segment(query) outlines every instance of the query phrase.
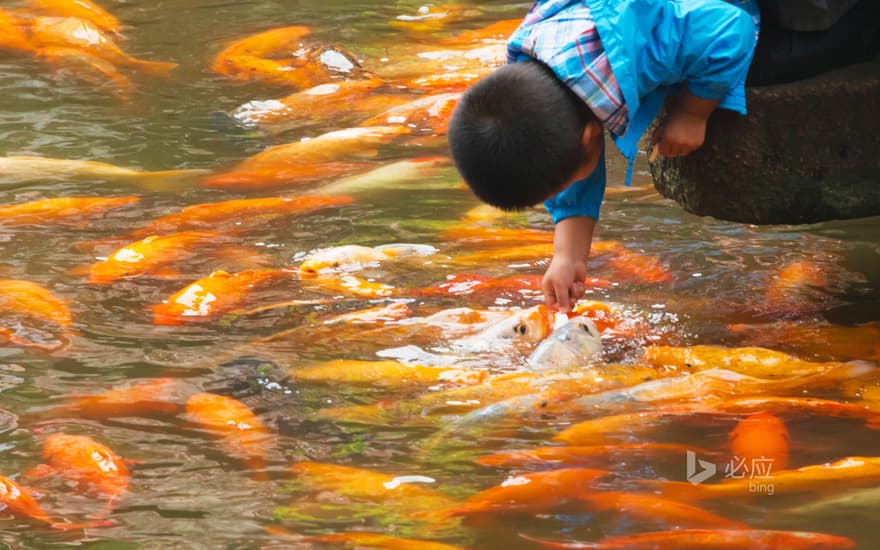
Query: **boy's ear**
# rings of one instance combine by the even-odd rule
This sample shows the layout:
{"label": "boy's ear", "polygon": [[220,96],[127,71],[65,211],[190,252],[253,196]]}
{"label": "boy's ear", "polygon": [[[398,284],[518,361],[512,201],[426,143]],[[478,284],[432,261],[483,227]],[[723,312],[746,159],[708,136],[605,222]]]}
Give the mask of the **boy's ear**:
{"label": "boy's ear", "polygon": [[586,151],[591,147],[597,138],[597,136],[601,136],[602,132],[602,128],[597,120],[590,120],[584,127],[582,135],[582,145]]}

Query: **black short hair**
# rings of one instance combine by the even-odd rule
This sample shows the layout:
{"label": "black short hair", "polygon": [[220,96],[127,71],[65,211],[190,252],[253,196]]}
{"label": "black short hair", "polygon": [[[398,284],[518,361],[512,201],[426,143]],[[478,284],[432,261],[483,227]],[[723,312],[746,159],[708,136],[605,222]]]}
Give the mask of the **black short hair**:
{"label": "black short hair", "polygon": [[502,66],[469,88],[458,102],[449,124],[448,139],[454,162],[463,178],[476,195],[485,202],[505,210],[518,210],[537,204],[560,191],[583,159],[582,134],[585,126],[593,115],[585,103],[558,79],[549,67],[538,61],[528,60]]}

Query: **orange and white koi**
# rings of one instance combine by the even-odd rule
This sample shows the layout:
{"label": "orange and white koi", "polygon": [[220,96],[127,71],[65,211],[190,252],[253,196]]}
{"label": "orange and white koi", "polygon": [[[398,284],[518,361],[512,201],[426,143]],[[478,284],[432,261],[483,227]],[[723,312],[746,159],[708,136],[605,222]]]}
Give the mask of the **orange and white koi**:
{"label": "orange and white koi", "polygon": [[553,330],[553,316],[547,307],[542,304],[515,313],[511,316],[489,326],[477,334],[450,342],[453,348],[470,352],[495,350],[510,344],[527,346],[539,342],[547,337]]}
{"label": "orange and white koi", "polygon": [[90,21],[74,17],[37,17],[30,24],[30,39],[38,48],[47,47],[56,47],[80,49],[116,65],[131,68],[148,74],[165,76],[178,65],[174,63],[147,61],[135,58],[122,51],[117,44]]}
{"label": "orange and white koi", "polygon": [[[416,185],[422,190],[432,186],[431,180],[439,180],[444,173],[443,169],[452,166],[449,157],[438,156],[407,159],[384,165],[364,173],[353,175],[323,186],[315,191],[323,195],[334,195],[358,193],[373,190],[380,187],[384,190],[400,188],[409,189]],[[447,183],[440,181],[439,186],[448,187]]]}
{"label": "orange and white koi", "polygon": [[151,306],[154,324],[178,325],[186,322],[211,319],[240,307],[245,303],[249,294],[255,289],[291,276],[290,272],[283,270],[247,270],[231,274],[224,271],[216,271],[205,277],[188,285],[159,304]]}
{"label": "orange and white koi", "polygon": [[77,222],[90,216],[97,216],[108,210],[139,202],[139,197],[126,197],[111,198],[97,197],[64,197],[44,199],[30,202],[0,206],[0,225],[27,225]]}
{"label": "orange and white koi", "polygon": [[31,12],[41,14],[62,17],[75,17],[89,22],[104,31],[119,33],[121,28],[121,24],[118,19],[104,9],[89,0],[28,0],[27,4]]}
{"label": "orange and white koi", "polygon": [[130,474],[123,460],[106,446],[87,436],[56,433],[48,436],[43,445],[43,457],[47,464],[34,468],[27,474],[33,476],[58,475],[76,482],[90,485],[108,497],[110,505],[123,496],[128,489]]}

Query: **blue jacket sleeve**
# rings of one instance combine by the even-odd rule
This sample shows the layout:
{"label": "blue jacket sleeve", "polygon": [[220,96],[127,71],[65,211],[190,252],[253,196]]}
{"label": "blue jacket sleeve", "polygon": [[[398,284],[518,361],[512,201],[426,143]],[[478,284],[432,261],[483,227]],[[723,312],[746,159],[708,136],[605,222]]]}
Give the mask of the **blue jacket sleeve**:
{"label": "blue jacket sleeve", "polygon": [[566,218],[576,216],[588,216],[598,221],[600,207],[604,194],[606,183],[604,145],[596,167],[589,176],[573,183],[556,195],[543,203],[545,207],[551,215],[554,224]]}
{"label": "blue jacket sleeve", "polygon": [[736,111],[745,114],[746,106],[744,85],[757,40],[756,27],[751,15],[743,9],[724,2],[708,3],[699,9],[693,9],[687,14],[679,53],[688,89],[697,96],[706,99],[721,99],[719,107]]}

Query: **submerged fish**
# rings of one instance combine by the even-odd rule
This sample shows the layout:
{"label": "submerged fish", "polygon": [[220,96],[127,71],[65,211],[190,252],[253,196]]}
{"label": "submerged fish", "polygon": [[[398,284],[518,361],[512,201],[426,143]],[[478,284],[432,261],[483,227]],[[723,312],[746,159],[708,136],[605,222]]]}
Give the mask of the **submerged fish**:
{"label": "submerged fish", "polygon": [[233,398],[210,393],[199,393],[190,396],[185,405],[187,418],[192,422],[223,442],[226,449],[235,456],[244,460],[247,466],[253,470],[256,478],[264,477],[265,457],[274,444],[274,435],[248,406]]}
{"label": "submerged fish", "polygon": [[0,225],[46,225],[60,223],[78,222],[87,217],[99,215],[107,210],[131,204],[139,201],[139,197],[121,197],[115,198],[93,197],[61,197],[40,200],[24,203],[0,206]]}
{"label": "submerged fish", "polygon": [[26,280],[0,279],[0,341],[6,340],[15,345],[40,349],[51,352],[60,348],[74,335],[71,329],[72,315],[66,301],[40,285]]}
{"label": "submerged fish", "polygon": [[113,389],[103,393],[84,396],[72,395],[66,396],[64,404],[50,409],[54,414],[71,414],[81,417],[98,419],[131,416],[141,416],[155,414],[174,414],[180,409],[177,393],[177,381],[169,377],[133,384],[126,387]]}
{"label": "submerged fish", "polygon": [[26,23],[18,19],[11,13],[4,9],[0,8],[0,49],[17,50],[29,52],[34,52],[37,48],[30,40],[24,29]]}
{"label": "submerged fish", "polygon": [[66,180],[70,178],[132,181],[147,188],[166,189],[176,185],[178,190],[180,181],[193,181],[198,177],[205,175],[209,171],[194,169],[159,171],[141,171],[94,161],[74,160],[27,156],[0,156],[0,181],[4,182],[21,183],[33,181],[44,181],[49,178]]}
{"label": "submerged fish", "polygon": [[[441,173],[441,169],[451,166],[449,157],[435,156],[433,157],[423,157],[403,160],[384,165],[364,173],[351,176],[321,187],[315,191],[323,195],[333,195],[359,193],[361,192],[402,188],[422,190],[431,185],[429,180]],[[443,187],[449,187],[448,183],[442,183]]]}
{"label": "submerged fish", "polygon": [[745,459],[747,464],[752,464],[754,459],[771,459],[774,469],[784,469],[788,464],[790,436],[784,422],[778,416],[764,412],[758,412],[750,415],[739,422],[729,435],[731,453],[738,459]]}
{"label": "submerged fish", "polygon": [[461,92],[429,95],[405,104],[393,107],[385,112],[363,121],[359,126],[363,127],[393,125],[404,125],[419,133],[428,133],[439,136],[445,135],[452,112],[462,94]]}
{"label": "submerged fish", "polygon": [[601,356],[602,352],[601,336],[592,320],[586,317],[574,317],[561,326],[557,328],[545,339],[538,344],[527,360],[530,369],[537,371],[552,370],[563,370],[568,368],[585,367],[593,360]]}
{"label": "submerged fish", "polygon": [[459,547],[448,545],[443,543],[420,539],[400,538],[378,533],[358,531],[307,536],[296,534],[277,526],[267,526],[266,529],[270,534],[287,537],[298,542],[305,542],[324,543],[336,545],[340,544],[350,548],[376,548],[388,550],[463,550]]}
{"label": "submerged fish", "polygon": [[744,529],[749,527],[746,523],[725,518],[698,507],[649,494],[603,491],[586,491],[577,498],[580,502],[586,504],[586,509],[591,512],[609,512],[623,514],[627,519],[649,524],[656,522],[663,524],[663,527],[692,528]]}

